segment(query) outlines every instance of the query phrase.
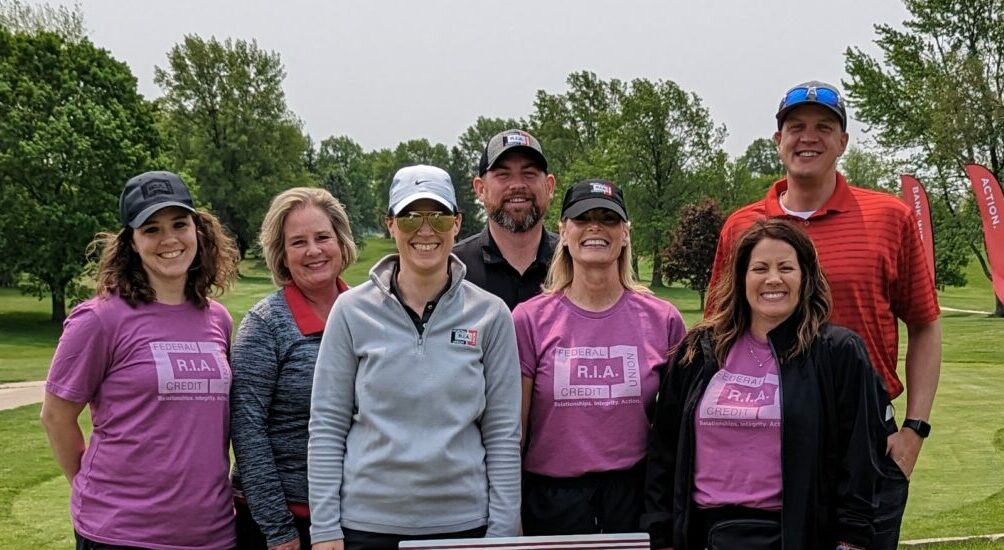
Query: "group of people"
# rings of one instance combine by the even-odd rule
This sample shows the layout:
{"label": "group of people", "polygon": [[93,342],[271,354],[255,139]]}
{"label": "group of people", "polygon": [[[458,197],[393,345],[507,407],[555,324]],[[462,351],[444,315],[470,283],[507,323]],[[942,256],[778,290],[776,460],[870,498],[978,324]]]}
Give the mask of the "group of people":
{"label": "group of people", "polygon": [[[762,199],[732,214],[721,232],[704,319],[688,331],[677,308],[634,280],[628,201],[617,184],[591,179],[570,185],[562,200],[557,234],[543,228],[556,184],[539,141],[523,130],[506,130],[488,140],[472,184],[488,218],[483,231],[456,244],[462,214],[448,173],[423,164],[400,169],[390,185],[385,225],[397,249],[372,267],[367,281],[350,289],[340,277],[357,255],[346,211],[322,188],[293,188],[276,195],[261,225],[260,248],[278,290],[251,307],[231,340],[232,318],[213,297],[236,280],[239,255],[235,244],[212,214],[196,209],[184,181],[171,172],[147,172],[128,181],[119,200],[121,231],[101,234],[96,294],[68,316],[47,380],[41,417],[57,462],[72,486],[71,511],[78,549],[385,549],[407,540],[647,531],[655,549],[895,549],[910,476],[923,442],[941,367],[937,299],[910,210],[893,196],[849,186],[835,166],[848,141],[845,103],[835,87],[815,80],[790,88],[779,105],[774,139],[787,172]],[[898,319],[907,325],[906,381],[910,391],[901,430],[890,403],[905,389],[897,374]],[[78,418],[88,404],[94,429],[86,442]]]}

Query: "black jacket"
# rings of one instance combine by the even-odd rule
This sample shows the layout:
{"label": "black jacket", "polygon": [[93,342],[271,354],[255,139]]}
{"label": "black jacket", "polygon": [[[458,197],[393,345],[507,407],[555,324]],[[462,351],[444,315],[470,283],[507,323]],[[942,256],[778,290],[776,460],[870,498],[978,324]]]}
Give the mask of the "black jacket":
{"label": "black jacket", "polygon": [[[873,535],[872,521],[877,507],[875,488],[888,433],[883,418],[888,399],[880,378],[873,372],[862,340],[848,329],[825,324],[808,352],[779,363],[782,415],[782,516],[784,550],[833,549],[838,540],[866,547]],[[660,388],[649,448],[645,510],[641,526],[651,534],[654,548],[672,546],[677,550],[704,549],[703,535],[688,520],[692,507],[695,441],[694,412],[709,382],[719,369],[709,331],[688,334]],[[776,358],[795,346],[797,319],[791,318],[768,334]],[[689,346],[700,346],[691,364],[680,364]]]}

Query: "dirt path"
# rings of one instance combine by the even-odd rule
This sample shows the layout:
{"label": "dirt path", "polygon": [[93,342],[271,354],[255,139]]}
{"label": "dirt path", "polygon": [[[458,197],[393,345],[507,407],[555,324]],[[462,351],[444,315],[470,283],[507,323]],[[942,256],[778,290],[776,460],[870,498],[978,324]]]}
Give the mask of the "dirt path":
{"label": "dirt path", "polygon": [[0,384],[0,410],[7,410],[42,401],[44,393],[44,381],[31,381],[29,382],[24,382],[4,383]]}
{"label": "dirt path", "polygon": [[940,306],[943,311],[963,313],[975,314],[988,315],[988,316],[993,314],[993,312],[985,311],[974,310],[951,308],[952,307]]}

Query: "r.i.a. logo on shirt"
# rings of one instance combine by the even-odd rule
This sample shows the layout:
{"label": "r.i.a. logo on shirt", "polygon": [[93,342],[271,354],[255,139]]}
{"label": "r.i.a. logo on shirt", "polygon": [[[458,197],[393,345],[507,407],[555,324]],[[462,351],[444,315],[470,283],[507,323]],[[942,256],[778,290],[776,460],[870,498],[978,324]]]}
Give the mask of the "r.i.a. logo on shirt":
{"label": "r.i.a. logo on shirt", "polygon": [[453,329],[451,332],[451,344],[456,344],[474,347],[477,345],[478,333],[477,329]]}
{"label": "r.i.a. logo on shirt", "polygon": [[219,344],[212,342],[151,342],[150,348],[158,376],[158,390],[162,399],[170,395],[172,400],[226,400],[229,395],[231,379],[231,371]]}
{"label": "r.i.a. logo on shirt", "polygon": [[638,397],[642,395],[641,374],[637,346],[604,346],[600,347],[576,347],[568,348],[556,347],[554,354],[554,400],[591,400],[627,397]]}
{"label": "r.i.a. logo on shirt", "polygon": [[699,421],[712,420],[748,421],[759,420],[780,420],[780,397],[778,375],[771,373],[756,376],[734,373],[721,368],[713,377],[706,390],[697,413]]}

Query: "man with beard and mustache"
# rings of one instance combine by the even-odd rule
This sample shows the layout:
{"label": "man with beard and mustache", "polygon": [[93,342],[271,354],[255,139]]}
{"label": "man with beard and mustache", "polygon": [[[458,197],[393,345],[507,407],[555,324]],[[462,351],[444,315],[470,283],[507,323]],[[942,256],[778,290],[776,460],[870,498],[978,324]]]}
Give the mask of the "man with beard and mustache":
{"label": "man with beard and mustache", "polygon": [[539,293],[559,239],[558,235],[543,228],[543,221],[553,196],[556,178],[547,172],[547,161],[536,138],[523,130],[510,129],[493,136],[487,143],[479,164],[479,175],[473,179],[473,189],[484,206],[488,221],[483,231],[460,242],[452,250],[467,266],[466,279],[503,299],[510,309]]}

